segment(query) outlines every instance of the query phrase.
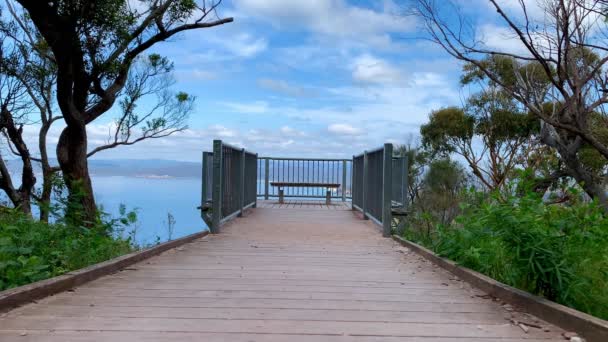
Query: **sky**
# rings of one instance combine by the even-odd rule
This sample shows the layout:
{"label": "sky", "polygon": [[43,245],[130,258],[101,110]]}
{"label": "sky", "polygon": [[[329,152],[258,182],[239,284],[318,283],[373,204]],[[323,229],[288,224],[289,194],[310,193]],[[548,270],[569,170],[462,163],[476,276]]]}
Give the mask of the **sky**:
{"label": "sky", "polygon": [[[189,129],[167,138],[147,141],[134,146],[122,147],[98,154],[97,159],[161,159],[199,161],[202,151],[211,149],[213,139],[221,139],[267,156],[346,158],[389,142],[400,144],[417,141],[420,125],[426,122],[430,111],[446,106],[463,104],[464,91],[458,83],[461,65],[438,46],[424,39],[419,23],[414,17],[405,15],[407,1],[388,0],[225,0],[219,10],[221,17],[234,17],[234,22],[218,27],[187,32],[158,45],[152,50],[170,58],[175,64],[175,90],[184,91],[196,97],[195,108],[189,120]],[[458,0],[473,20],[478,34],[486,38],[487,44],[507,49],[519,49],[505,35],[495,11],[483,0]],[[109,112],[105,117],[87,126],[91,148],[105,141],[113,116]],[[59,126],[50,134],[51,146],[59,133]],[[516,4],[517,0],[504,0],[507,7]]]}

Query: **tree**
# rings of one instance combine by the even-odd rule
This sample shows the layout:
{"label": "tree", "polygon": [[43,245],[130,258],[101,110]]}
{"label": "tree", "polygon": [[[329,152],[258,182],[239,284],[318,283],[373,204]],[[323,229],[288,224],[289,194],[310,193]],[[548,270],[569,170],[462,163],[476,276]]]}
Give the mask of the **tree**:
{"label": "tree", "polygon": [[418,225],[426,227],[426,234],[429,238],[435,224],[449,225],[459,212],[459,204],[461,200],[461,193],[467,184],[467,176],[464,170],[460,164],[448,158],[442,158],[430,161],[427,166],[427,169],[423,176],[422,187],[418,199],[414,204],[414,221],[421,220]]}
{"label": "tree", "polygon": [[[608,62],[604,16],[606,2],[602,0],[551,0],[538,3],[544,15],[542,20],[534,20],[525,1],[519,1],[519,11],[511,11],[494,0],[489,2],[512,35],[518,40],[525,52],[511,52],[489,47],[480,39],[466,17],[453,18],[460,12],[454,3],[446,1],[424,0],[415,0],[414,12],[423,22],[430,39],[456,58],[474,66],[486,77],[527,108],[530,113],[542,120],[541,141],[557,151],[568,174],[576,180],[589,195],[597,199],[608,211],[608,195],[603,184],[594,177],[594,172],[581,162],[581,150],[586,147],[593,148],[604,159],[608,159],[608,143],[603,141],[594,131],[594,126],[606,126],[606,117],[603,111],[608,101],[608,82],[605,66]],[[504,78],[494,67],[497,63],[486,63],[491,58],[498,58],[509,63],[513,71],[510,77]],[[553,106],[550,111],[545,111],[547,102]]]}
{"label": "tree", "polygon": [[[132,2],[121,0],[96,0],[90,1],[62,0],[43,2],[32,0],[17,0],[33,23],[51,52],[56,68],[56,101],[66,125],[61,134],[57,146],[57,159],[72,202],[79,202],[82,210],[82,222],[93,222],[96,218],[96,207],[87,163],[88,149],[86,126],[104,115],[125,94],[126,99],[121,103],[125,120],[119,120],[117,125],[119,134],[111,144],[121,139],[131,139],[130,129],[146,115],[136,115],[132,107],[134,93],[129,94],[130,75],[134,74],[133,66],[145,59],[141,57],[154,45],[184,31],[213,27],[231,22],[232,18],[218,18],[216,11],[222,0],[197,2],[193,0],[140,0],[135,7]],[[188,106],[192,101],[184,94],[178,94],[177,98],[163,97],[164,102],[174,101],[180,106]],[[164,132],[166,118],[150,122],[148,132]],[[166,70],[166,61],[154,57],[148,60],[150,66]]]}
{"label": "tree", "polygon": [[535,120],[524,113],[520,113],[514,103],[502,93],[494,89],[487,89],[471,96],[467,101],[465,108],[449,107],[432,112],[428,123],[420,127],[423,145],[435,155],[446,157],[453,153],[457,154],[464,158],[473,173],[481,183],[489,190],[499,189],[512,174],[518,163],[522,154],[526,154],[529,150],[536,130]]}
{"label": "tree", "polygon": [[13,75],[23,72],[25,66],[16,47],[9,43],[6,32],[15,28],[11,26],[1,22],[0,27],[0,133],[6,137],[9,146],[14,147],[19,153],[21,157],[21,184],[17,189],[14,184],[11,173],[3,156],[4,151],[0,150],[0,187],[7,195],[13,206],[26,214],[31,216],[31,196],[36,180],[31,162],[30,153],[22,136],[23,125],[30,107],[26,92],[22,84]]}
{"label": "tree", "polygon": [[418,200],[422,187],[424,170],[427,165],[429,156],[427,152],[421,147],[419,142],[413,140],[412,136],[410,136],[408,144],[397,146],[394,153],[398,156],[407,156],[408,160],[407,167],[408,177],[407,175],[408,182],[407,186],[408,190],[408,197],[409,203],[413,203]]}

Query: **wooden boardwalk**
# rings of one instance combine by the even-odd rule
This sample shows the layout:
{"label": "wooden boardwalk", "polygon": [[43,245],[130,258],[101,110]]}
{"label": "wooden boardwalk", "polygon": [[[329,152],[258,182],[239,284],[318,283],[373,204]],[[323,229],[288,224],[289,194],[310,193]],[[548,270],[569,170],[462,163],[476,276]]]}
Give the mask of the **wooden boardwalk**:
{"label": "wooden boardwalk", "polygon": [[[0,341],[211,341],[277,341],[303,342],[322,341],[394,342],[423,341],[463,342],[468,341],[532,341],[563,340],[559,329],[520,313],[491,299],[388,239],[382,238],[378,226],[360,219],[342,203],[329,207],[316,203],[291,203],[280,207],[264,201],[254,210],[222,227],[222,233],[204,238],[78,288],[8,312],[0,318]],[[527,322],[540,328],[514,325],[510,319]]]}

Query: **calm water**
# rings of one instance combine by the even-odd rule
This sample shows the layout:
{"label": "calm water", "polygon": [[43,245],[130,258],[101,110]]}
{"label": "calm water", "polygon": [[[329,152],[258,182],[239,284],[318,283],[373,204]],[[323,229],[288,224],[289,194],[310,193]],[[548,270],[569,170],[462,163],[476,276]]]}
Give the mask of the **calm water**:
{"label": "calm water", "polygon": [[172,237],[173,239],[185,236],[199,231],[208,229],[201,218],[200,213],[196,208],[200,203],[200,179],[188,178],[158,179],[114,176],[110,177],[93,177],[93,184],[98,204],[103,206],[104,211],[116,215],[118,214],[120,204],[125,204],[128,209],[137,209],[138,219],[136,234],[137,243],[144,244],[154,243],[158,240],[166,242],[169,238],[167,223],[167,216],[170,212],[176,221]]}

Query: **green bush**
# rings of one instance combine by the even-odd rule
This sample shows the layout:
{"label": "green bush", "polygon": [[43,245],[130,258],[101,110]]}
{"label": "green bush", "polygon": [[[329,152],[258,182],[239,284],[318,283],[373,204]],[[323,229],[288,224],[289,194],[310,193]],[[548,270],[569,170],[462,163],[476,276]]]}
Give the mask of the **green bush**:
{"label": "green bush", "polygon": [[32,219],[12,210],[1,210],[0,215],[0,290],[6,289],[26,284],[58,275],[131,252],[135,247],[130,238],[124,238],[124,229],[136,220],[135,214],[120,210],[125,214],[121,218],[97,224],[92,227],[76,227],[63,223],[46,224]]}
{"label": "green bush", "polygon": [[502,194],[488,197],[482,202],[478,201],[480,193],[471,193],[469,205],[463,205],[463,212],[448,226],[437,226],[430,238],[412,229],[406,230],[405,237],[421,243],[443,256],[449,258],[464,266],[485,274],[497,280],[604,319],[608,319],[608,220],[602,210],[595,203],[545,204],[540,195],[531,192],[518,197]]}

